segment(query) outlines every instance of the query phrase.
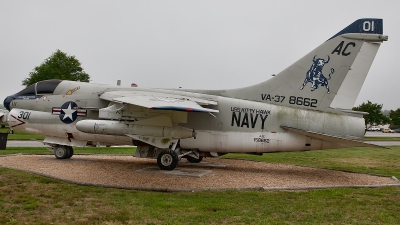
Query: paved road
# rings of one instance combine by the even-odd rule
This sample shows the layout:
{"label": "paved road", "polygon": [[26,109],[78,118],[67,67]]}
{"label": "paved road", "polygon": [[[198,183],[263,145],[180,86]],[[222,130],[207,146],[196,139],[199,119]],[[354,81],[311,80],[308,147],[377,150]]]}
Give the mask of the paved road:
{"label": "paved road", "polygon": [[45,145],[41,142],[37,141],[7,141],[7,147],[45,147],[48,145]]}
{"label": "paved road", "polygon": [[365,135],[365,137],[400,137],[400,133],[383,133],[379,131],[367,131]]}

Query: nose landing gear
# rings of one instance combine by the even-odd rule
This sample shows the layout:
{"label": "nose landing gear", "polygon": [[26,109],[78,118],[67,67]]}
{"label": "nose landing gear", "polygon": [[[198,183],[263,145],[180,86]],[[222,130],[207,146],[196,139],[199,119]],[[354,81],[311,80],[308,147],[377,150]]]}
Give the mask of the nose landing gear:
{"label": "nose landing gear", "polygon": [[52,149],[50,149],[54,151],[55,158],[56,157],[58,159],[68,159],[72,157],[74,153],[73,148],[70,146],[59,145],[59,146],[52,147]]}

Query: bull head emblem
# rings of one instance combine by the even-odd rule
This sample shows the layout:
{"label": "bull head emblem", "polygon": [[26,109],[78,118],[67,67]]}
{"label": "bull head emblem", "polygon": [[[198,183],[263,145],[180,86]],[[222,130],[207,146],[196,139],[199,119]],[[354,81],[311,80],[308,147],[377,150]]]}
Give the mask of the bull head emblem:
{"label": "bull head emblem", "polygon": [[300,90],[304,89],[304,88],[308,82],[312,83],[312,87],[311,85],[312,90],[311,91],[318,89],[319,85],[324,86],[326,87],[328,95],[330,92],[328,82],[331,78],[331,76],[334,72],[334,68],[331,68],[331,73],[328,74],[329,79],[324,76],[322,71],[324,66],[330,61],[330,57],[328,55],[328,59],[326,60],[322,58],[316,58],[316,54],[313,58],[313,63],[308,71],[307,70],[306,77],[304,81],[304,82],[300,88]]}

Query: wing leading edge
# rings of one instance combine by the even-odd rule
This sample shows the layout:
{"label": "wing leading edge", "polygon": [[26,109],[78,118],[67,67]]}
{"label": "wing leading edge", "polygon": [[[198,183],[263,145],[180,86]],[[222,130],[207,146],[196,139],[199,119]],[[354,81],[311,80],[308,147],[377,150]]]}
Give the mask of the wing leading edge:
{"label": "wing leading edge", "polygon": [[151,109],[158,110],[169,110],[191,112],[200,112],[217,113],[220,111],[216,110],[202,107],[201,105],[217,105],[217,102],[213,101],[196,98],[187,97],[183,97],[179,95],[167,94],[156,93],[150,92],[141,92],[141,93],[122,91],[112,91],[103,93],[100,97],[101,99],[121,103],[125,103],[139,106]]}

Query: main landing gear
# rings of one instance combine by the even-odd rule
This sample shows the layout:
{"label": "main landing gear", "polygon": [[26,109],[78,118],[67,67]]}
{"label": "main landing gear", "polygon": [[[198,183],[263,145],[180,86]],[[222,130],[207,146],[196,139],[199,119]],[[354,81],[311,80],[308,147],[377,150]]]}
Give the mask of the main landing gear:
{"label": "main landing gear", "polygon": [[193,149],[191,150],[183,150],[178,147],[173,150],[172,146],[171,149],[166,149],[160,152],[157,157],[157,163],[158,167],[162,170],[171,170],[175,169],[177,165],[181,158],[186,158],[188,162],[193,163],[199,163],[202,161],[203,157],[204,156],[200,156],[198,150]]}
{"label": "main landing gear", "polygon": [[190,157],[192,156],[187,156],[186,158],[188,162],[193,163],[200,163],[202,161],[203,157],[204,156],[199,156],[198,158]]}
{"label": "main landing gear", "polygon": [[178,163],[179,159],[177,154],[175,151],[171,150],[167,149],[169,150],[165,150],[159,153],[157,159],[157,164],[160,169],[165,170],[171,170],[175,169]]}
{"label": "main landing gear", "polygon": [[73,148],[70,146],[58,145],[60,146],[53,147],[52,149],[54,150],[54,154],[57,159],[68,159],[72,157],[74,153]]}

